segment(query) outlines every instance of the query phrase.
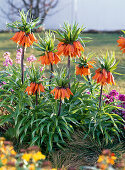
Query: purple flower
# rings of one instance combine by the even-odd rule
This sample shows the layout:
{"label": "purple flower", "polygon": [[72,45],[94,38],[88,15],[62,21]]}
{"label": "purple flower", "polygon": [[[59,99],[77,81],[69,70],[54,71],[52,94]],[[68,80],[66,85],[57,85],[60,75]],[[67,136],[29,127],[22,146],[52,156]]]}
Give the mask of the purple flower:
{"label": "purple flower", "polygon": [[21,62],[22,49],[23,48],[21,48],[17,50],[16,58],[15,62],[18,64],[22,63]]}
{"label": "purple flower", "polygon": [[89,94],[87,95],[90,95],[90,92],[89,91],[85,93]]}
{"label": "purple flower", "polygon": [[121,101],[125,101],[125,95],[124,94],[120,94],[118,97],[119,100]]}
{"label": "purple flower", "polygon": [[3,85],[7,84],[4,80],[2,83]]}
{"label": "purple flower", "polygon": [[41,67],[40,70],[42,72],[44,68],[45,67]]}
{"label": "purple flower", "polygon": [[31,56],[27,58],[27,61],[30,62],[35,62],[33,61],[37,60],[35,56],[32,54]]}
{"label": "purple flower", "polygon": [[10,58],[10,52],[5,52],[3,55],[4,58],[7,59],[5,58]]}
{"label": "purple flower", "polygon": [[110,96],[114,96],[114,97],[119,95],[119,94],[116,90],[112,90],[109,94]]}
{"label": "purple flower", "polygon": [[9,90],[12,92],[14,92],[14,90],[12,89]]}
{"label": "purple flower", "polygon": [[9,56],[5,56],[4,59],[5,57],[5,61],[3,62],[3,66],[7,66],[11,65],[12,67],[13,61]]}

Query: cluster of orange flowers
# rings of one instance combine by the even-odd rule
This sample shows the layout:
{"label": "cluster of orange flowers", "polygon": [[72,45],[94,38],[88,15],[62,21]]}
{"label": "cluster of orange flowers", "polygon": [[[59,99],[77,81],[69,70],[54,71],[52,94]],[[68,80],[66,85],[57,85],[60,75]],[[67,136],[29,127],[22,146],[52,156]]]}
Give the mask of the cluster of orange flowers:
{"label": "cluster of orange flowers", "polygon": [[114,153],[111,153],[111,151],[107,149],[105,150],[103,150],[102,153],[99,157],[97,161],[97,167],[101,170],[105,170],[110,166],[114,165],[115,164],[115,160],[117,159]]}
{"label": "cluster of orange flowers", "polygon": [[23,46],[25,47],[29,47],[34,43],[32,42],[37,42],[37,40],[34,35],[35,34],[31,33],[26,34],[25,32],[21,31],[20,32],[16,32],[15,34],[11,39],[18,44]]}
{"label": "cluster of orange flowers", "polygon": [[82,75],[80,76],[84,75],[85,76],[90,75],[90,68],[93,68],[92,64],[94,64],[94,62],[87,62],[86,66],[80,66],[82,67],[78,66],[80,65],[76,66],[76,75]]}
{"label": "cluster of orange flowers", "polygon": [[60,87],[62,88],[58,87],[56,87],[49,93],[52,93],[54,95],[55,92],[55,99],[60,99],[61,97],[61,100],[65,100],[63,99],[65,98],[69,99],[71,94],[72,96],[73,94],[69,88],[64,88]]}
{"label": "cluster of orange flowers", "polygon": [[125,53],[125,38],[123,37],[119,37],[118,41],[117,39],[118,45],[120,47],[122,48],[119,50],[123,50],[122,53]]}
{"label": "cluster of orange flowers", "polygon": [[25,91],[26,92],[28,92],[28,95],[32,95],[33,93],[33,95],[37,92],[35,91],[39,92],[39,96],[40,95],[40,91],[43,92],[45,92],[43,85],[40,83],[38,84],[34,82],[31,82],[29,87],[28,85]]}
{"label": "cluster of orange flowers", "polygon": [[97,81],[97,83],[100,83],[102,85],[110,84],[113,85],[111,84],[115,85],[114,78],[111,72],[106,70],[107,69],[102,69],[100,68],[95,71],[96,74],[91,78]]}
{"label": "cluster of orange flowers", "polygon": [[[0,160],[2,164],[0,168],[0,170],[14,170],[21,169],[21,167],[30,170],[36,170],[39,166],[40,165],[39,162],[41,160],[45,160],[46,156],[44,155],[40,152],[40,148],[37,146],[32,146],[26,149],[21,149],[20,152],[22,153],[18,154],[16,153],[13,147],[12,142],[8,141],[5,141],[5,138],[1,137],[0,138]],[[54,167],[53,169],[51,165],[50,162],[48,166],[48,162],[50,161],[46,161],[42,163],[42,168],[38,168],[41,170],[56,170]],[[16,156],[19,158],[20,156],[20,159],[17,159]]]}
{"label": "cluster of orange flowers", "polygon": [[61,62],[59,55],[58,57],[57,53],[51,52],[45,52],[45,55],[40,57],[41,64],[46,65],[53,64],[57,64],[60,60]]}
{"label": "cluster of orange flowers", "polygon": [[79,58],[81,55],[81,51],[84,51],[84,49],[80,42],[78,41],[74,41],[73,44],[67,44],[63,42],[61,42],[59,43],[57,48],[58,52],[58,55],[61,55],[74,57],[78,56]]}

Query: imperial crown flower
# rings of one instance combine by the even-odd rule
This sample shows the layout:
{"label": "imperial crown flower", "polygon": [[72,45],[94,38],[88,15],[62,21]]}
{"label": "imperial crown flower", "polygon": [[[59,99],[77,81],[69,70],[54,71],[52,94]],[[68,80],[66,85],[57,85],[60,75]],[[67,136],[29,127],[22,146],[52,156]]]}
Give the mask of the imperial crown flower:
{"label": "imperial crown flower", "polygon": [[102,85],[110,84],[113,85],[111,84],[115,85],[114,78],[112,74],[112,73],[117,67],[118,63],[119,62],[115,63],[116,62],[115,58],[115,54],[113,53],[110,55],[107,51],[106,55],[101,58],[98,58],[100,64],[100,68],[98,68],[95,72],[96,74],[91,78],[97,81],[96,82],[101,84]]}
{"label": "imperial crown flower", "polygon": [[39,35],[39,41],[38,45],[37,43],[35,43],[36,47],[36,49],[40,50],[42,53],[42,55],[41,55],[39,60],[42,62],[40,63],[44,65],[57,64],[60,60],[61,62],[59,55],[58,55],[56,50],[54,48],[55,37],[54,34],[49,31],[49,33],[45,33],[45,37],[43,38],[42,39]]}
{"label": "imperial crown flower", "polygon": [[69,88],[65,88],[59,87],[58,86],[54,88],[50,93],[53,93],[51,94],[55,95],[55,99],[60,99],[61,97],[61,100],[65,100],[63,99],[65,98],[69,99],[71,94],[72,96],[73,94]]}
{"label": "imperial crown flower", "polygon": [[118,41],[117,39],[118,45],[120,47],[122,48],[119,50],[123,50],[122,53],[125,53],[125,38],[123,37],[119,37]]}
{"label": "imperial crown flower", "polygon": [[79,61],[78,64],[76,67],[76,75],[82,75],[80,76],[84,75],[85,76],[90,75],[90,68],[93,68],[93,66],[95,62],[96,61],[89,61],[89,58],[87,58],[82,56],[78,59],[80,59],[80,63]]}
{"label": "imperial crown flower", "polygon": [[81,38],[80,40],[79,35],[83,29],[83,27],[79,28],[76,28],[79,26],[76,24],[74,24],[72,28],[71,25],[64,23],[63,31],[61,31],[61,32],[57,30],[56,33],[61,37],[57,38],[60,42],[58,45],[57,50],[58,48],[58,54],[61,55],[74,57],[78,56],[79,58],[81,54],[81,51],[84,51],[84,49],[81,43]]}
{"label": "imperial crown flower", "polygon": [[108,84],[113,85],[111,84],[115,85],[114,78],[111,72],[106,70],[107,69],[104,69],[100,68],[95,71],[96,74],[91,78],[97,81],[97,83],[101,83],[99,84],[104,85]]}
{"label": "imperial crown flower", "polygon": [[34,43],[32,42],[37,42],[37,40],[34,35],[32,31],[33,27],[34,29],[36,25],[39,21],[38,19],[32,20],[32,19],[31,17],[29,22],[27,21],[28,11],[26,15],[23,10],[21,12],[20,10],[21,21],[17,21],[12,23],[13,24],[8,24],[8,27],[11,27],[15,29],[18,29],[19,31],[15,33],[15,35],[10,39],[12,40],[17,43],[17,44],[21,46],[21,45],[26,48],[31,46]]}
{"label": "imperial crown flower", "polygon": [[68,89],[68,85],[69,79],[68,81],[67,77],[65,73],[65,69],[64,71],[63,69],[59,75],[58,74],[56,75],[55,73],[55,79],[56,81],[55,86],[56,86],[50,93],[54,95],[55,97],[55,99],[59,99],[64,100],[65,98],[69,99],[71,94],[72,96],[73,94],[69,88]]}
{"label": "imperial crown flower", "polygon": [[45,92],[43,85],[41,84],[42,83],[38,84],[34,82],[31,82],[29,87],[28,85],[25,91],[26,92],[28,92],[28,95],[32,95],[33,93],[33,95],[37,92],[39,92],[39,96],[41,91],[42,92]]}

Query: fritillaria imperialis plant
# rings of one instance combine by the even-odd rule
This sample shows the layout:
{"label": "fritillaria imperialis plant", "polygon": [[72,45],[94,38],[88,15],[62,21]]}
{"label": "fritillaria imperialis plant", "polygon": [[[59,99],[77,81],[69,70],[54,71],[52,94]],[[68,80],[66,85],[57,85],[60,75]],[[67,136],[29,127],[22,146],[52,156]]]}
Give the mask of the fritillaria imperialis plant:
{"label": "fritillaria imperialis plant", "polygon": [[56,81],[55,87],[56,86],[50,93],[52,93],[55,97],[53,98],[61,100],[60,101],[58,115],[59,116],[61,112],[61,110],[62,100],[63,102],[66,97],[69,101],[70,95],[74,95],[73,94],[69,88],[68,85],[69,81],[66,75],[65,70],[59,75],[56,75],[55,79]]}
{"label": "fritillaria imperialis plant", "polygon": [[45,92],[44,87],[42,84],[42,77],[44,70],[43,68],[41,72],[39,68],[40,67],[36,68],[34,67],[32,63],[31,69],[30,67],[28,74],[30,83],[30,86],[27,86],[26,90],[24,91],[28,93],[28,95],[32,95],[32,94],[34,95],[35,93],[36,97],[36,105],[38,105],[38,98],[37,94],[38,92],[40,96],[40,92]]}
{"label": "fritillaria imperialis plant", "polygon": [[61,61],[61,60],[58,54],[57,55],[57,50],[55,50],[54,41],[55,43],[55,35],[49,31],[48,34],[46,31],[45,36],[46,37],[42,38],[39,35],[39,40],[38,44],[36,43],[35,42],[36,48],[37,49],[42,52],[41,56],[40,57],[41,64],[46,65],[50,65],[51,71],[50,82],[51,84],[51,78],[52,80],[54,70],[53,69],[53,64],[56,64]]}
{"label": "fritillaria imperialis plant", "polygon": [[[80,34],[82,30],[83,32],[83,27],[79,28],[78,29],[78,24],[75,23],[72,28],[70,24],[68,24],[64,23],[64,26],[63,26],[61,31],[57,30],[56,32],[59,36],[59,38],[57,38],[60,42],[57,47],[58,51],[58,54],[64,56],[68,56],[68,62],[67,67],[68,79],[70,79],[70,57],[74,57],[78,56],[79,57],[81,56],[81,52],[84,52],[83,43],[79,36],[79,34]],[[70,82],[69,84],[69,89],[70,87]]]}
{"label": "fritillaria imperialis plant", "polygon": [[18,45],[22,46],[21,64],[21,75],[22,85],[24,81],[24,70],[23,66],[24,67],[23,63],[24,57],[24,52],[25,48],[29,47],[34,43],[32,42],[37,42],[37,40],[34,35],[32,31],[35,27],[37,23],[38,25],[39,19],[32,20],[32,18],[28,21],[27,22],[27,18],[29,11],[25,14],[23,10],[21,11],[20,12],[20,21],[16,21],[12,23],[7,25],[7,26],[12,28],[14,29],[18,29],[18,30],[15,34],[11,39],[12,40],[18,44]]}
{"label": "fritillaria imperialis plant", "polygon": [[110,54],[109,53],[108,51],[105,56],[104,54],[103,57],[98,58],[99,62],[99,67],[95,72],[96,74],[91,78],[101,85],[100,95],[99,104],[99,108],[101,107],[101,103],[102,95],[103,86],[108,84],[113,85],[111,84],[115,85],[114,78],[112,74],[115,69],[116,69],[119,62],[116,63],[115,57],[115,53],[114,52]]}

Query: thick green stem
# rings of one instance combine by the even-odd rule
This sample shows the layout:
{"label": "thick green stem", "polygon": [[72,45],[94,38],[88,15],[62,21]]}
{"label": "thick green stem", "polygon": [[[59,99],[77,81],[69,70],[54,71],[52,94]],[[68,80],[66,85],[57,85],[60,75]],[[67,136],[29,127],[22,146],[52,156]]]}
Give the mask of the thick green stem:
{"label": "thick green stem", "polygon": [[68,60],[67,69],[67,73],[69,81],[69,90],[70,88],[70,56],[68,56]]}
{"label": "thick green stem", "polygon": [[101,107],[102,95],[102,93],[103,85],[101,85],[100,93],[99,102],[99,110]]}
{"label": "thick green stem", "polygon": [[21,77],[22,85],[24,82],[24,65],[23,64],[24,56],[25,44],[22,49],[21,62]]}
{"label": "thick green stem", "polygon": [[61,112],[61,108],[62,102],[60,97],[59,109],[58,113],[58,117],[59,116]]}
{"label": "thick green stem", "polygon": [[53,67],[53,66],[54,65],[50,64],[50,68],[51,72],[49,84],[49,90],[51,90],[51,87],[50,87],[53,76],[53,70],[54,72]]}
{"label": "thick green stem", "polygon": [[38,105],[38,100],[37,89],[35,95],[36,93],[36,105]]}

